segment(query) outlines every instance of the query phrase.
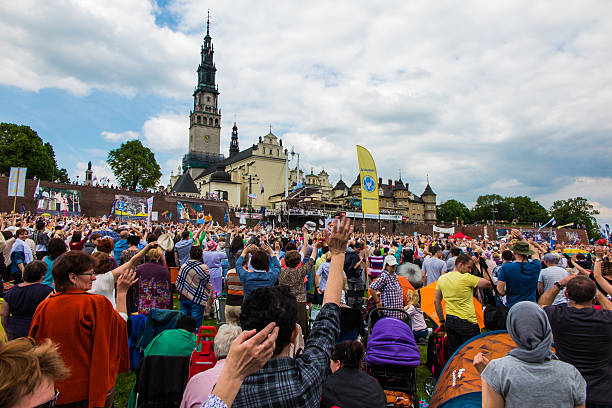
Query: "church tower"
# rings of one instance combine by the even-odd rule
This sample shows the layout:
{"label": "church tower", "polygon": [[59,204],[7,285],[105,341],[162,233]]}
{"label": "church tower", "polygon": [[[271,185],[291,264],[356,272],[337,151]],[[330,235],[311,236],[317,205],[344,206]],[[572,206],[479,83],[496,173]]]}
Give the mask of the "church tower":
{"label": "church tower", "polygon": [[189,152],[183,159],[183,170],[188,171],[194,179],[206,169],[223,158],[220,152],[221,113],[218,107],[218,98],[219,92],[215,80],[216,69],[213,58],[214,54],[214,48],[209,30],[210,26],[210,16],[208,15],[206,32],[201,49],[201,61],[197,70],[197,84],[193,95],[194,99],[193,109],[190,113],[189,144]]}
{"label": "church tower", "polygon": [[235,121],[232,129],[232,133],[230,146],[229,151],[229,156],[232,157],[239,153],[238,128]]}

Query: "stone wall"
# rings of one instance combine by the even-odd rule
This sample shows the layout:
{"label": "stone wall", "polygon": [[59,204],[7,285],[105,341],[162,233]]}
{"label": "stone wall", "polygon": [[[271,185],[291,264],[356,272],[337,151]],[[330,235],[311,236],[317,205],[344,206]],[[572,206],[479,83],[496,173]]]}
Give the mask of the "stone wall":
{"label": "stone wall", "polygon": [[[111,206],[116,195],[123,195],[148,198],[154,195],[153,210],[159,212],[159,222],[168,221],[168,215],[162,216],[164,211],[172,212],[174,221],[178,215],[176,201],[185,201],[203,203],[206,215],[210,214],[216,222],[223,223],[225,213],[228,207],[226,202],[166,195],[127,191],[107,188],[83,186],[78,185],[41,181],[39,185],[56,188],[77,190],[81,191],[81,207],[83,216],[94,217],[109,215]],[[25,197],[17,197],[16,204],[16,212],[20,211],[22,205],[29,211],[35,212],[37,203],[33,196],[38,181],[26,180]],[[8,183],[8,177],[0,177],[0,212],[10,212],[13,208],[13,197],[7,197]]]}

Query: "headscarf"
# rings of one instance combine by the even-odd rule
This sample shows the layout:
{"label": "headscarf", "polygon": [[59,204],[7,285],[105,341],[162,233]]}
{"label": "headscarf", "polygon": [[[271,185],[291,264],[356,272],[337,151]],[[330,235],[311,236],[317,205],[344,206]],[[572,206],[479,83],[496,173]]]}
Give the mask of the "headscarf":
{"label": "headscarf", "polygon": [[33,261],[33,256],[32,251],[29,245],[24,241],[18,238],[16,238],[10,252],[11,255],[14,252],[19,251],[24,253],[24,265],[26,265],[31,262]]}
{"label": "headscarf", "polygon": [[523,361],[531,363],[540,363],[557,357],[551,352],[552,338],[552,331],[546,314],[543,309],[533,302],[523,301],[514,305],[510,310],[507,317],[507,326],[509,334],[519,347],[512,350],[508,354]]}

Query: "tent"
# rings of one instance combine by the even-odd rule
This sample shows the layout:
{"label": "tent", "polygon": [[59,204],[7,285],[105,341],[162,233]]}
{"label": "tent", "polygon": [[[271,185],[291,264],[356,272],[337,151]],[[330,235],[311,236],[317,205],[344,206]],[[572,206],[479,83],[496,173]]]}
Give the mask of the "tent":
{"label": "tent", "polygon": [[[435,310],[434,301],[435,290],[436,286],[436,282],[434,282],[424,287],[419,290],[421,298],[421,307],[422,311],[438,325],[440,324],[438,316]],[[481,329],[484,328],[484,323],[483,310],[482,306],[479,301],[475,298],[473,298],[473,301],[477,319],[478,324]],[[445,302],[443,298],[442,303],[443,308],[445,311]]]}
{"label": "tent", "polygon": [[463,234],[462,232],[458,232],[455,234],[450,236],[449,238],[456,239],[462,239],[471,240],[472,238]]}
{"label": "tent", "polygon": [[444,368],[436,385],[429,406],[431,408],[482,407],[481,377],[471,362],[478,352],[484,352],[489,360],[500,358],[504,356],[512,349],[516,348],[516,345],[507,332],[503,330],[484,333],[471,339],[460,347],[451,357]]}

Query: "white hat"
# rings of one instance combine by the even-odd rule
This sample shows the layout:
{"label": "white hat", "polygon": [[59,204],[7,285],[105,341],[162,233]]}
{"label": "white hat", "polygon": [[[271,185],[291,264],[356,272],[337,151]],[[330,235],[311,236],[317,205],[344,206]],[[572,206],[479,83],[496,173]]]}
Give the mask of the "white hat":
{"label": "white hat", "polygon": [[161,248],[165,251],[171,251],[174,247],[174,243],[172,238],[170,234],[164,233],[166,234],[162,234],[157,238],[157,242],[160,248]]}
{"label": "white hat", "polygon": [[394,266],[398,265],[396,258],[392,255],[387,255],[384,259],[384,267],[387,265]]}

